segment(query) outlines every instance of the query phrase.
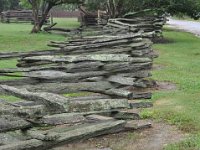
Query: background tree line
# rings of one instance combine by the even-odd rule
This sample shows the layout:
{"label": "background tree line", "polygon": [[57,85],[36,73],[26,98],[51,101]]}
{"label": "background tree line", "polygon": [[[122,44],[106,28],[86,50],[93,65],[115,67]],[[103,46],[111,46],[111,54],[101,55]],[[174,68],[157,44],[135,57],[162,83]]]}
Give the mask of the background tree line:
{"label": "background tree line", "polygon": [[[122,17],[127,13],[136,11],[140,11],[146,9],[154,9],[162,12],[166,12],[171,14],[172,15],[186,15],[194,19],[199,19],[200,15],[200,0],[0,0],[0,11],[9,9],[24,8],[28,8],[33,10],[33,14],[35,22],[33,29],[32,28],[32,33],[36,33],[40,31],[45,21],[45,19],[49,12],[53,7],[63,5],[64,3],[66,9],[74,5],[75,7],[73,8],[75,8],[81,5],[85,6],[89,11],[97,11],[98,9],[106,11],[110,18]],[[39,13],[41,13],[43,17],[39,17]]]}
{"label": "background tree line", "polygon": [[19,8],[19,0],[0,0],[0,12],[5,11],[3,10],[17,9]]}

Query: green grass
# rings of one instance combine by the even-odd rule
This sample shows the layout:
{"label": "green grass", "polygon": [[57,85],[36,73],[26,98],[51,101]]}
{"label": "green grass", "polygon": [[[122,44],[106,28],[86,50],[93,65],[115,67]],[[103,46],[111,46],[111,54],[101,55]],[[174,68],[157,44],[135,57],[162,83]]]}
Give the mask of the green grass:
{"label": "green grass", "polygon": [[[200,149],[200,79],[200,49],[199,42],[200,44],[200,39],[191,34],[170,30],[165,30],[164,35],[167,38],[173,41],[173,43],[165,44],[155,44],[154,48],[161,56],[155,60],[155,63],[159,65],[164,66],[163,69],[153,71],[153,79],[161,81],[168,81],[173,83],[177,85],[177,90],[170,91],[166,92],[166,91],[155,92],[153,95],[154,108],[146,110],[142,113],[142,118],[147,118],[152,117],[156,119],[163,120],[171,124],[175,125],[180,129],[191,134],[191,137],[185,141],[177,144],[167,146],[165,150],[177,150],[192,149],[190,150]],[[25,51],[36,50],[49,49],[46,45],[49,40],[64,40],[65,38],[61,36],[57,35],[53,35],[45,33],[41,33],[36,35],[29,34],[30,30],[32,26],[28,24],[0,24],[0,42],[0,51]],[[58,22],[58,26],[63,27],[77,27],[78,23],[73,19],[66,21],[63,19],[55,19],[54,22]],[[11,68],[15,67],[16,63],[16,58],[11,60],[6,60],[0,61],[0,68]],[[15,97],[7,98],[3,95],[0,95],[0,98],[15,101]],[[77,96],[72,94],[70,95],[64,95],[67,96]],[[9,78],[0,78],[4,80]]]}
{"label": "green grass", "polygon": [[[0,23],[0,52],[24,52],[36,50],[44,50],[53,49],[49,47],[48,48],[47,43],[51,40],[58,41],[62,41],[66,39],[66,38],[60,35],[51,34],[43,32],[42,32],[38,34],[30,34],[30,33],[32,26],[30,23],[12,23],[8,24],[4,23]],[[54,22],[57,22],[56,28],[57,27],[74,28],[79,27],[79,23],[76,18],[54,18]],[[12,59],[10,60],[0,60],[0,69],[5,68],[14,68],[16,67],[17,59]],[[0,80],[13,79],[15,78],[7,77],[1,77],[0,75]]]}
{"label": "green grass", "polygon": [[20,101],[24,101],[22,99],[12,96],[4,95],[0,95],[0,99],[4,100],[11,103]]}
{"label": "green grass", "polygon": [[164,37],[174,41],[173,43],[165,44],[155,44],[154,49],[161,55],[155,61],[156,64],[163,66],[163,69],[153,71],[153,79],[160,81],[168,81],[177,85],[177,89],[175,90],[166,92],[166,91],[155,92],[153,95],[154,109],[145,110],[142,114],[143,118],[153,117],[157,119],[163,120],[169,123],[177,126],[181,130],[186,132],[191,133],[191,138],[179,144],[171,145],[165,149],[170,150],[174,150],[178,149],[182,150],[186,143],[186,149],[190,149],[192,150],[196,148],[200,149],[200,66],[199,68],[200,60],[200,46],[199,48],[200,39],[191,34],[170,30],[166,30],[164,33]]}
{"label": "green grass", "polygon": [[[8,24],[4,23],[5,24],[0,23],[0,42],[1,40],[0,47],[0,52],[20,51],[20,52],[36,50],[45,50],[50,48],[47,45],[47,44],[50,40],[61,41],[65,40],[65,38],[63,36],[42,32],[38,34],[30,34],[30,33],[32,26],[31,24],[27,23],[22,23],[24,24],[18,23],[12,23]],[[59,24],[55,25],[58,27],[75,28],[79,26],[79,24],[77,21],[77,19],[71,18],[72,19],[60,18],[56,18],[53,20]]]}

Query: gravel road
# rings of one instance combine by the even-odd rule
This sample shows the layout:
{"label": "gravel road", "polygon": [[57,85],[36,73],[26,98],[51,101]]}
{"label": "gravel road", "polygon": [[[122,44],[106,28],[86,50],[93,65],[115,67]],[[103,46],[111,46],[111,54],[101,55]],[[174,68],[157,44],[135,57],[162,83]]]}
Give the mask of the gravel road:
{"label": "gravel road", "polygon": [[200,36],[200,22],[191,21],[179,20],[169,19],[168,24],[169,25],[178,29],[184,30],[184,31],[192,33],[198,36]]}

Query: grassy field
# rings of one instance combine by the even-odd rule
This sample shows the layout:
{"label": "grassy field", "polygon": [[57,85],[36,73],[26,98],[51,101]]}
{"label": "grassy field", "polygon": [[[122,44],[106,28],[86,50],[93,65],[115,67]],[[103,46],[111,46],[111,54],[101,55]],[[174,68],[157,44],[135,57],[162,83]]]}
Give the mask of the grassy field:
{"label": "grassy field", "polygon": [[[22,24],[20,23],[16,23],[4,24],[0,23],[0,50],[1,52],[16,51],[23,51],[40,50],[44,50],[48,49],[47,45],[48,41],[53,40],[63,40],[66,38],[65,37],[58,35],[42,32],[39,34],[30,34],[30,33],[32,26],[31,24],[27,23]],[[55,18],[54,21],[58,23],[57,26],[58,27],[75,28],[79,26],[79,24],[75,18],[67,19]]]}
{"label": "grassy field", "polygon": [[[154,118],[159,120],[163,120],[180,128],[181,130],[191,134],[190,138],[180,143],[166,147],[166,150],[191,150],[200,149],[200,66],[199,68],[200,60],[200,38],[195,37],[191,34],[165,29],[164,34],[165,38],[169,39],[173,43],[163,44],[155,44],[154,48],[161,56],[155,60],[155,64],[160,65],[162,69],[153,71],[153,77],[155,80],[171,82],[177,85],[177,89],[173,91],[165,91],[155,92],[153,95],[154,108],[146,110],[141,114],[145,118]],[[23,51],[36,50],[49,49],[46,45],[49,40],[64,40],[65,38],[61,36],[42,33],[35,35],[29,34],[32,25],[22,24],[0,24],[0,51]],[[58,22],[58,26],[73,27],[77,27],[78,23],[72,19],[65,21],[62,19],[58,19],[54,22]],[[15,67],[16,60],[7,60],[3,61],[0,61],[0,68],[4,68]],[[2,95],[0,98],[11,100],[14,99],[11,97],[6,97]],[[0,78],[1,80],[6,78]]]}
{"label": "grassy field", "polygon": [[[43,32],[42,32],[38,34],[30,34],[30,33],[32,26],[30,23],[26,23],[20,24],[22,23],[16,23],[4,24],[0,23],[0,52],[14,52],[18,51],[19,52],[23,52],[37,50],[43,50],[52,49],[46,45],[51,40],[58,41],[62,41],[66,39],[66,37],[59,35],[51,34]],[[79,23],[76,18],[72,18],[68,19],[64,18],[55,18],[54,20],[57,24],[56,26],[58,27],[75,28],[79,26]],[[0,63],[0,68],[12,68],[16,67],[16,63],[17,61],[16,59],[12,59],[10,60],[1,60]],[[11,79],[8,77],[0,77],[0,80]]]}
{"label": "grassy field", "polygon": [[185,150],[192,149],[190,150],[200,149],[200,99],[200,66],[199,68],[200,60],[200,46],[199,48],[200,39],[192,35],[192,34],[169,30],[166,30],[164,33],[165,38],[167,38],[174,42],[166,44],[155,44],[154,49],[160,54],[159,58],[155,60],[156,64],[161,66],[162,69],[153,71],[153,79],[160,81],[165,81],[173,83],[177,85],[177,89],[172,91],[166,92],[161,91],[154,93],[153,98],[154,104],[154,108],[143,112],[144,117],[153,117],[157,119],[164,120],[169,123],[175,125],[181,129],[181,130],[192,134],[190,139],[181,143],[174,145],[169,146],[165,149],[170,150]]}

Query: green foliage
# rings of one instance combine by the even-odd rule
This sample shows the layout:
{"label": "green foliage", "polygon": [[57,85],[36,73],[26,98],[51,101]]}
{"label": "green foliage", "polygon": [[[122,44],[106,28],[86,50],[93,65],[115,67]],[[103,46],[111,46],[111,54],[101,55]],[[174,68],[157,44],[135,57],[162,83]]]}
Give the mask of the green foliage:
{"label": "green foliage", "polygon": [[108,0],[103,0],[99,1],[95,0],[85,0],[85,8],[86,6],[87,10],[91,11],[104,10],[106,9],[107,1]]}
{"label": "green foliage", "polygon": [[113,4],[117,13],[117,16],[122,16],[127,13],[139,11],[147,9],[153,9],[162,10],[171,14],[171,15],[175,15],[179,14],[183,15],[187,15],[195,19],[198,19],[200,14],[200,1],[198,0],[124,0],[104,0],[100,1],[92,0],[86,0],[86,5],[89,10],[93,10],[95,11],[99,9],[104,10],[108,10],[107,6],[108,2],[109,1],[111,1]]}
{"label": "green foliage", "polygon": [[17,0],[0,0],[0,12],[3,11],[7,10],[11,10],[19,8],[19,1]]}
{"label": "green foliage", "polygon": [[31,4],[27,1],[29,0],[20,0],[19,5],[24,9],[31,9]]}

